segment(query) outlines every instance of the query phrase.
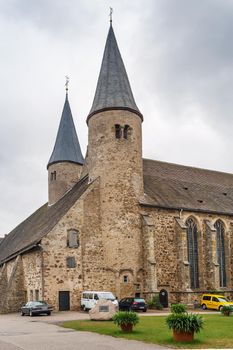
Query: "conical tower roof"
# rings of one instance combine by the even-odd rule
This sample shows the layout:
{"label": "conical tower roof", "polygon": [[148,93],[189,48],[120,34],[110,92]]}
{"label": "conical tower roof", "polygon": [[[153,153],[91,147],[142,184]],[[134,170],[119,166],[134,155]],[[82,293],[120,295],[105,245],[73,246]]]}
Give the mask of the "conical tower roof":
{"label": "conical tower roof", "polygon": [[102,111],[116,109],[123,109],[131,111],[139,115],[143,120],[143,117],[138,108],[135,102],[132,92],[127,74],[124,65],[117,43],[113,29],[112,25],[110,25],[101,66],[100,72],[94,99],[92,107],[88,116],[87,121],[88,123],[89,118],[95,114]]}
{"label": "conical tower roof", "polygon": [[81,150],[75,127],[68,99],[68,95],[66,93],[66,97],[61,118],[56,140],[53,151],[48,164],[47,168],[52,164],[60,162],[71,162],[76,163],[81,165],[84,163],[84,159]]}

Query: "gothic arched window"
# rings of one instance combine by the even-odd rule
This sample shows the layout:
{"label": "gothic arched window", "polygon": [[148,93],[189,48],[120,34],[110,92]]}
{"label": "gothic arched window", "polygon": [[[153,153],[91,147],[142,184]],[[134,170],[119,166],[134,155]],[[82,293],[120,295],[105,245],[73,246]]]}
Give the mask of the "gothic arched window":
{"label": "gothic arched window", "polygon": [[225,246],[224,237],[225,231],[223,222],[221,220],[217,220],[214,226],[215,226],[216,230],[216,234],[217,252],[217,259],[219,266],[219,275],[220,287],[226,287],[226,277],[225,258]]}
{"label": "gothic arched window", "polygon": [[187,229],[187,240],[188,256],[190,275],[190,287],[193,288],[199,288],[199,278],[198,257],[198,247],[197,230],[197,226],[195,222],[192,218],[190,218],[186,221]]}

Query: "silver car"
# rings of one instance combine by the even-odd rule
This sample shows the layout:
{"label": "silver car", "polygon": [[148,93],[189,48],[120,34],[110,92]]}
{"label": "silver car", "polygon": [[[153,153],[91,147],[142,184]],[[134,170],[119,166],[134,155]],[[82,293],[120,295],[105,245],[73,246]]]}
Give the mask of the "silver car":
{"label": "silver car", "polygon": [[31,316],[43,314],[51,315],[52,309],[46,302],[42,301],[29,301],[29,302],[22,306],[21,309],[21,316],[27,315]]}

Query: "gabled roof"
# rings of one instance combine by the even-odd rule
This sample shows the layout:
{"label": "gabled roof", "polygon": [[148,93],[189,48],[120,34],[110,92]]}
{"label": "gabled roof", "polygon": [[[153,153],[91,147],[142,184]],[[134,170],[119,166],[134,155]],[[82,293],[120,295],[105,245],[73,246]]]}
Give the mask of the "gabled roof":
{"label": "gabled roof", "polygon": [[144,191],[146,195],[141,204],[146,205],[163,208],[168,208],[181,209],[193,211],[199,211],[233,215],[233,176],[232,174],[192,167],[145,159],[143,160],[144,181]]}
{"label": "gabled roof", "polygon": [[83,193],[84,193],[88,186],[88,176],[80,180],[67,194],[54,204],[55,205],[50,206],[46,203],[19,225],[4,238],[1,243],[0,252],[0,264],[8,260],[21,253],[30,249],[39,243],[43,236],[50,232],[53,228],[72,206]]}
{"label": "gabled roof", "polygon": [[111,24],[110,26],[106,43],[103,57],[93,104],[88,116],[87,121],[88,123],[89,118],[95,114],[101,111],[116,109],[124,109],[132,111],[138,115],[143,119],[143,117],[138,108],[135,102],[131,89],[129,81],[124,65],[117,43],[113,29]]}
{"label": "gabled roof", "polygon": [[84,159],[81,150],[75,127],[70,107],[67,94],[66,93],[66,97],[65,101],[58,131],[54,148],[47,167],[52,164],[60,162],[71,162],[83,165]]}

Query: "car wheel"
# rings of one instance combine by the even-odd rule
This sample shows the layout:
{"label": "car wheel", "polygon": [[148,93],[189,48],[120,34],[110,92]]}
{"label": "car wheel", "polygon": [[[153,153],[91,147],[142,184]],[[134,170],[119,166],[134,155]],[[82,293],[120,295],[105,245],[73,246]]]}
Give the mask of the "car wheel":
{"label": "car wheel", "polygon": [[202,309],[204,310],[208,309],[207,308],[205,304],[202,304]]}
{"label": "car wheel", "polygon": [[143,312],[146,312],[147,310],[148,309],[144,309]]}
{"label": "car wheel", "polygon": [[51,314],[51,312],[47,312],[47,315],[50,316]]}
{"label": "car wheel", "polygon": [[32,317],[33,315],[32,310],[29,311],[29,316]]}
{"label": "car wheel", "polygon": [[221,305],[218,310],[221,311],[223,307],[222,305]]}
{"label": "car wheel", "polygon": [[22,310],[21,312],[21,316],[24,316],[24,312]]}

